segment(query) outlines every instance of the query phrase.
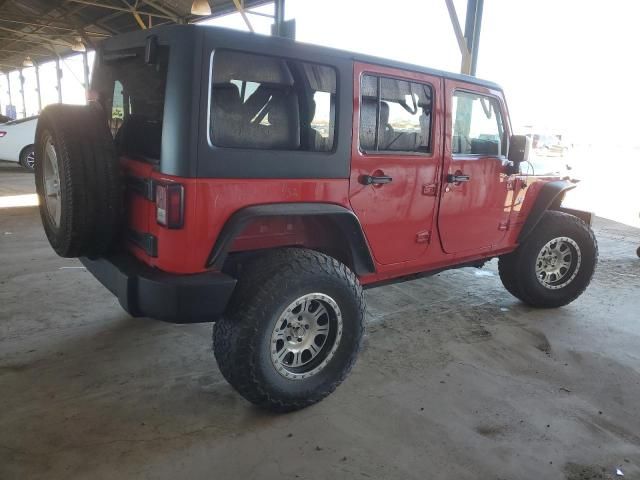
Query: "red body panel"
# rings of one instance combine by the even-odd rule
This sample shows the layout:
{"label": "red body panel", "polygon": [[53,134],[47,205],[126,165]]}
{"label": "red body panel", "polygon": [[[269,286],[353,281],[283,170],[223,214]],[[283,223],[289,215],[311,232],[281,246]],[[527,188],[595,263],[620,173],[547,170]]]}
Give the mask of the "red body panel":
{"label": "red body panel", "polygon": [[[467,174],[472,179],[468,182],[457,184],[447,184],[442,191],[442,198],[438,218],[438,226],[441,237],[443,250],[449,253],[461,253],[487,252],[500,247],[505,236],[513,201],[513,179],[506,174],[507,159],[503,157],[470,155],[452,155],[451,143],[452,127],[452,113],[451,102],[455,90],[470,90],[496,98],[502,106],[504,101],[500,92],[477,86],[471,88],[468,84],[447,79],[445,83],[446,115],[445,174]],[[502,118],[508,118],[503,107]],[[508,125],[506,125],[506,135],[510,134]]]}
{"label": "red body panel", "polygon": [[[422,258],[429,246],[428,238],[431,234],[437,201],[437,188],[432,194],[424,195],[423,188],[430,186],[434,188],[438,185],[442,160],[442,111],[441,78],[372,65],[356,63],[354,70],[354,105],[350,189],[350,203],[361,223],[377,264],[390,265]],[[363,73],[368,73],[427,84],[431,86],[434,100],[433,113],[432,153],[427,155],[396,152],[363,153],[359,148],[360,99],[360,80]],[[364,185],[358,180],[364,175],[380,176],[385,175],[392,177],[392,182],[384,185]]]}
{"label": "red body panel", "polygon": [[[175,273],[196,273],[206,271],[206,262],[219,233],[231,215],[243,207],[262,204],[290,202],[313,202],[337,204],[348,207],[348,179],[317,180],[271,179],[267,180],[239,179],[192,179],[168,176],[154,171],[152,165],[133,160],[124,160],[125,170],[129,174],[164,182],[175,182],[184,185],[184,228],[171,230],[158,225],[155,218],[155,204],[135,194],[129,194],[136,199],[128,205],[129,227],[156,235],[158,242],[158,257],[152,258],[142,250],[130,243],[130,249],[137,258],[164,271]],[[251,226],[236,239],[231,251],[260,249],[283,245],[305,245],[312,242],[313,236],[303,230],[299,222],[285,221],[281,219],[265,219]]]}
{"label": "red body panel", "polygon": [[[484,259],[508,252],[516,248],[518,234],[544,182],[555,178],[507,176],[504,158],[451,155],[451,96],[454,89],[459,88],[493,96],[500,102],[504,119],[509,119],[502,93],[483,87],[395,69],[356,63],[354,67],[354,103],[351,179],[221,179],[172,177],[157,172],[151,164],[123,158],[122,163],[127,174],[156,181],[180,183],[184,188],[184,226],[178,229],[167,229],[156,222],[155,203],[134,193],[128,194],[129,227],[139,232],[155,235],[158,246],[157,257],[152,257],[133,244],[129,244],[129,250],[142,261],[163,271],[179,274],[199,273],[207,270],[206,263],[218,236],[228,219],[237,211],[247,206],[288,202],[312,202],[336,204],[353,210],[360,219],[377,272],[360,277],[361,283],[367,284]],[[434,97],[432,155],[364,154],[359,150],[359,99],[360,75],[365,72],[431,84]],[[230,251],[244,251],[291,245],[314,247],[342,239],[327,238],[328,233],[310,222],[297,218],[273,218],[259,220],[249,225],[234,241]],[[361,175],[383,175],[393,176],[392,184],[363,186],[358,180]],[[470,182],[458,185],[446,183],[446,174],[460,171],[473,177]],[[510,134],[508,121],[505,121],[506,135]]]}

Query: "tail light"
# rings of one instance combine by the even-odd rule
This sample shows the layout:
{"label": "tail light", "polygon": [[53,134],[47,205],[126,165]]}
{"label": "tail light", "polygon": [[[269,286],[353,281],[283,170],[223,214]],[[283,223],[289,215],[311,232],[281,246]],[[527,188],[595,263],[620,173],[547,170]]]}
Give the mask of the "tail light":
{"label": "tail light", "polygon": [[183,227],[184,213],[184,189],[182,185],[178,184],[167,184],[157,183],[155,189],[156,217],[157,223],[171,229],[177,229]]}
{"label": "tail light", "polygon": [[5,131],[0,131],[0,138],[1,138],[5,136],[7,132]]}

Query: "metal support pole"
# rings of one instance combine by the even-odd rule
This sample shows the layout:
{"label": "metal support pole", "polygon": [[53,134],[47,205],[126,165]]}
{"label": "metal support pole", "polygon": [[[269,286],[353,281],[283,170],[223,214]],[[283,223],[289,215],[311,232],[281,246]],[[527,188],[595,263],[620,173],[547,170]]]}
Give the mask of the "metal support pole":
{"label": "metal support pole", "polygon": [[482,21],[484,0],[477,0],[477,4],[475,20],[474,37],[474,48],[472,56],[471,69],[471,73],[474,77],[476,75],[476,71],[479,48],[480,37]]}
{"label": "metal support pole", "polygon": [[282,27],[284,20],[284,10],[285,6],[284,4],[284,0],[275,0],[274,5],[275,10],[274,15],[275,24],[274,27],[275,35],[280,36],[282,33]]}
{"label": "metal support pole", "polygon": [[9,106],[13,106],[12,96],[11,89],[11,85],[9,73],[6,73],[7,82],[9,101]]}
{"label": "metal support pole", "polygon": [[19,75],[20,91],[22,102],[22,110],[23,118],[26,118],[26,105],[24,91],[24,80],[23,71],[22,67],[19,71]]}
{"label": "metal support pole", "polygon": [[85,97],[86,101],[88,99],[89,79],[89,73],[88,56],[86,51],[84,52],[83,53],[83,63],[84,83]]}
{"label": "metal support pole", "polygon": [[61,85],[62,71],[60,65],[60,59],[58,56],[56,59],[56,75],[57,85],[58,99],[58,103],[62,103],[62,92]]}
{"label": "metal support pole", "polygon": [[41,90],[40,84],[39,65],[36,63],[34,63],[35,70],[36,84],[37,93],[38,99],[38,113],[40,113],[42,109],[42,105]]}
{"label": "metal support pole", "polygon": [[274,22],[271,26],[271,35],[295,40],[295,33],[296,27],[295,20],[293,19],[285,21],[285,0],[274,0]]}
{"label": "metal support pole", "polygon": [[464,35],[468,52],[470,53],[470,57],[469,74],[475,76],[476,72],[481,27],[483,10],[483,6],[484,0],[468,0]]}

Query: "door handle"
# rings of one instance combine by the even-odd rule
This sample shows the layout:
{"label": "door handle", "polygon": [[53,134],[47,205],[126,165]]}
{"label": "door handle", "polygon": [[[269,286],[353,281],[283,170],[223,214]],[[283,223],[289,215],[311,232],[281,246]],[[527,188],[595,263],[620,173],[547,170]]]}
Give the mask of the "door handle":
{"label": "door handle", "polygon": [[359,180],[361,184],[368,185],[375,185],[386,184],[392,182],[392,177],[383,175],[381,176],[362,175]]}
{"label": "door handle", "polygon": [[459,183],[466,182],[470,181],[471,177],[469,175],[459,174],[455,173],[457,174],[448,174],[447,177],[447,183]]}

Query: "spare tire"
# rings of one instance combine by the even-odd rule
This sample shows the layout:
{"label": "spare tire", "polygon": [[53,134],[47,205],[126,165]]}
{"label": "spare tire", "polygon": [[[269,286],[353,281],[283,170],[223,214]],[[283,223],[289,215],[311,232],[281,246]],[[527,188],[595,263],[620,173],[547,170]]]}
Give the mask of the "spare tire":
{"label": "spare tire", "polygon": [[58,255],[64,257],[97,256],[105,253],[113,246],[121,225],[123,192],[115,146],[104,116],[98,105],[78,106],[57,104],[46,107],[40,115],[36,130],[35,157],[35,178],[42,222],[49,242]]}

